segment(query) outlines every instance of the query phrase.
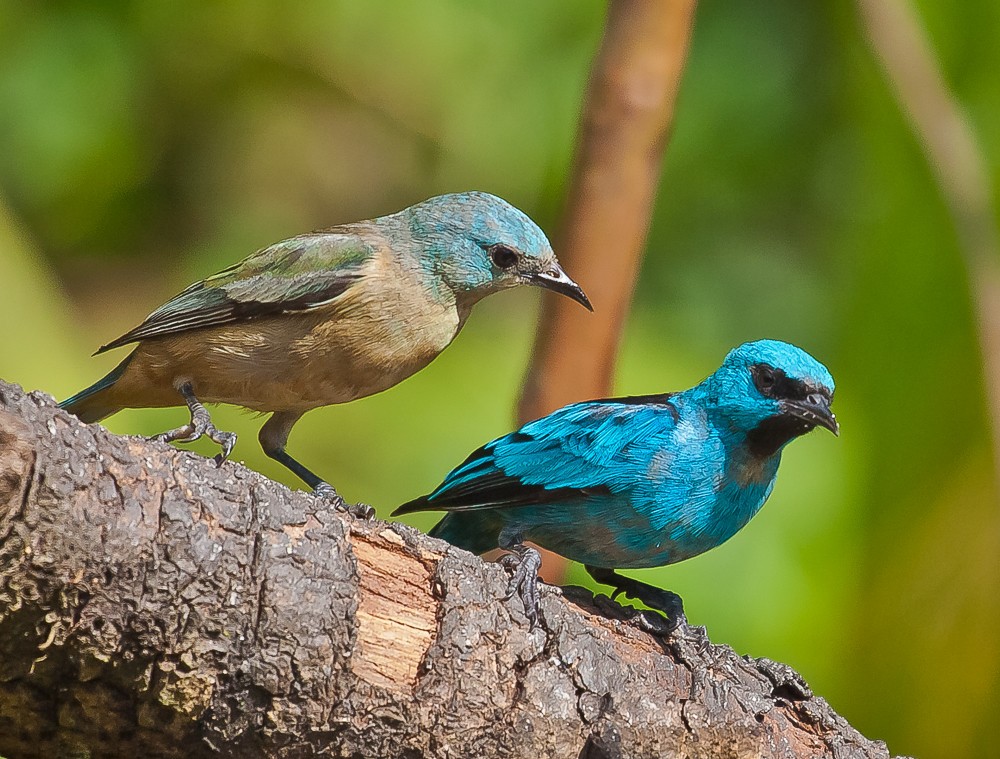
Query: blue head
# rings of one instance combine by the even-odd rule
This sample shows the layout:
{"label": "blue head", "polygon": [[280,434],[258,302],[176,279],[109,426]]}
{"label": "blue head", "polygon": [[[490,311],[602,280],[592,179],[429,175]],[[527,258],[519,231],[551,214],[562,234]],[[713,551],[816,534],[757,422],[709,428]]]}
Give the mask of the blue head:
{"label": "blue head", "polygon": [[406,223],[412,238],[420,243],[421,264],[442,280],[461,301],[472,303],[494,292],[524,284],[540,286],[568,296],[592,310],[589,300],[581,288],[563,271],[544,233],[527,215],[500,198],[484,192],[467,192],[436,196],[394,215]]}
{"label": "blue head", "polygon": [[839,426],[830,408],[835,388],[833,378],[825,367],[804,351],[790,344],[774,340],[761,340],[742,344],[730,352],[719,369],[696,388],[706,399],[710,414],[723,428],[746,435],[752,452],[769,457],[788,442],[820,425],[838,435]]}

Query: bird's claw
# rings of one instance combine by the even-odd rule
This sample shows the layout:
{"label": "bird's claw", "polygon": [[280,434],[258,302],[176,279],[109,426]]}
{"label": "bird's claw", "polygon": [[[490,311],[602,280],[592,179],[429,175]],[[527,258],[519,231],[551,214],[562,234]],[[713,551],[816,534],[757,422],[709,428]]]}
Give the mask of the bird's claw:
{"label": "bird's claw", "polygon": [[205,432],[211,439],[222,447],[221,452],[214,457],[215,464],[219,467],[228,459],[237,441],[237,434],[232,432],[221,431],[212,426]]}
{"label": "bird's claw", "polygon": [[635,619],[640,628],[652,634],[666,638],[679,628],[687,626],[687,620],[683,608],[683,601],[678,594],[641,583],[636,583],[637,587],[631,588],[617,588],[613,596],[622,593],[628,598],[638,600],[654,611],[642,611]]}
{"label": "bird's claw", "polygon": [[321,482],[313,488],[313,495],[322,499],[331,501],[336,508],[341,508],[345,503],[343,499],[331,485],[325,482]]}
{"label": "bird's claw", "polygon": [[152,440],[159,442],[171,443],[176,442],[184,443],[193,442],[205,435],[223,449],[213,459],[217,466],[221,466],[229,457],[237,441],[237,433],[220,430],[212,423],[210,415],[206,408],[194,396],[190,386],[186,385],[181,390],[191,413],[191,419],[187,425],[153,436]]}
{"label": "bird's claw", "polygon": [[609,595],[609,600],[613,602],[622,593],[627,598],[638,600],[655,612],[641,611],[631,618],[642,629],[652,634],[667,637],[682,625],[687,630],[687,621],[684,612],[682,599],[675,593],[655,587],[605,568],[586,566],[588,573],[598,582],[612,586],[613,590]]}
{"label": "bird's claw", "polygon": [[515,595],[519,596],[522,602],[525,615],[529,623],[529,629],[533,630],[538,626],[540,613],[540,600],[538,571],[541,565],[541,557],[538,551],[526,545],[517,545],[510,548],[510,552],[500,558],[499,563],[512,573],[503,600],[509,600]]}
{"label": "bird's claw", "polygon": [[329,483],[321,482],[313,489],[313,495],[331,502],[331,503],[336,510],[346,513],[356,518],[366,520],[370,520],[374,518],[375,512],[374,508],[367,504],[362,503],[348,504]]}
{"label": "bird's claw", "polygon": [[168,443],[178,442],[185,443],[195,441],[200,435],[191,423],[182,427],[172,430],[154,435],[150,439],[155,442]]}
{"label": "bird's claw", "polygon": [[619,592],[614,592],[609,595],[591,595],[589,600],[605,617],[616,620],[620,620],[636,627],[643,631],[655,636],[666,638],[684,625],[686,630],[686,619],[682,617],[678,619],[669,619],[659,611],[639,609],[631,606],[624,606],[613,599]]}
{"label": "bird's claw", "polygon": [[650,611],[642,610],[635,618],[636,623],[639,628],[653,635],[665,638],[680,629],[687,627],[687,620],[683,613],[677,616],[669,617],[658,611]]}
{"label": "bird's claw", "polygon": [[353,504],[345,504],[343,508],[349,514],[354,517],[362,520],[369,521],[375,518],[376,512],[372,506],[362,503],[355,503]]}

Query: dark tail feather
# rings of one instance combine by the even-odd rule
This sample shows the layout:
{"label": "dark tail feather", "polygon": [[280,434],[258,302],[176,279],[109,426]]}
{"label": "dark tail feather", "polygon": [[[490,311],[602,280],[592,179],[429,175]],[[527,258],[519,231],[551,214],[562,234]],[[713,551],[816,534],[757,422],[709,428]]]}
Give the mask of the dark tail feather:
{"label": "dark tail feather", "polygon": [[498,547],[500,524],[491,512],[455,512],[446,514],[428,534],[476,554],[481,554]]}
{"label": "dark tail feather", "polygon": [[129,354],[123,361],[104,377],[89,387],[60,403],[60,408],[72,413],[85,423],[91,423],[99,421],[120,410],[120,406],[110,402],[105,393],[120,379],[132,358],[133,354]]}
{"label": "dark tail feather", "polygon": [[400,506],[393,511],[391,516],[398,516],[424,510],[432,510],[435,508],[428,504],[427,496],[423,496],[412,500]]}
{"label": "dark tail feather", "polygon": [[[493,509],[488,509],[481,511],[449,512],[432,528],[428,534],[476,554],[481,554],[498,547],[499,530],[502,526]],[[422,511],[434,510],[440,507],[429,501],[427,495],[402,504],[391,515],[396,516]]]}

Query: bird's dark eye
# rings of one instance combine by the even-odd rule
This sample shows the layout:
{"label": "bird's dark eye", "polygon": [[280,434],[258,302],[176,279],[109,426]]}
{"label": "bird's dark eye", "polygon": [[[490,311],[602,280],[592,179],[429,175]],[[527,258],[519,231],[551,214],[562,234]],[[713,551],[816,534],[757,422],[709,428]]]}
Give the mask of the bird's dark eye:
{"label": "bird's dark eye", "polygon": [[501,244],[493,245],[489,250],[490,258],[497,267],[504,270],[512,268],[517,262],[518,258],[518,254],[510,248]]}
{"label": "bird's dark eye", "polygon": [[755,384],[762,394],[767,395],[772,395],[779,378],[776,371],[771,367],[764,365],[758,365],[753,367],[752,372]]}

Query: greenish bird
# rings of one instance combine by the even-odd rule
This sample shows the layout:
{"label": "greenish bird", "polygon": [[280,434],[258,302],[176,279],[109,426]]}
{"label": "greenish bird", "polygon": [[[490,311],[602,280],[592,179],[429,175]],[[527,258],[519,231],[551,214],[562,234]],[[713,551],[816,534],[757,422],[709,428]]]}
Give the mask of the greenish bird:
{"label": "greenish bird", "polygon": [[567,295],[592,310],[586,294],[562,269],[544,233],[528,216],[498,197],[479,191],[437,196],[388,216],[339,226],[278,242],[191,286],[152,312],[140,325],[99,349],[98,353],[136,342],[134,350],[106,376],[60,405],[89,424],[126,408],[188,406],[190,423],[157,436],[156,440],[187,442],[206,436],[222,447],[215,459],[219,465],[231,454],[237,435],[215,427],[203,403],[228,403],[271,414],[257,436],[265,453],[291,470],[319,495],[343,503],[331,486],[285,452],[290,430],[307,410],[350,401],[386,390],[428,365],[457,335],[477,302],[492,293],[522,285],[536,285]]}

